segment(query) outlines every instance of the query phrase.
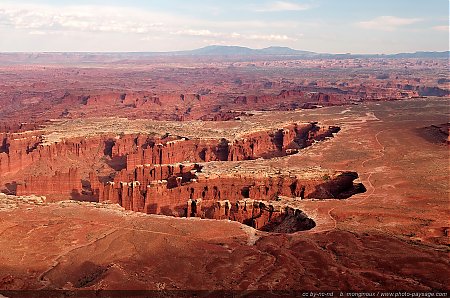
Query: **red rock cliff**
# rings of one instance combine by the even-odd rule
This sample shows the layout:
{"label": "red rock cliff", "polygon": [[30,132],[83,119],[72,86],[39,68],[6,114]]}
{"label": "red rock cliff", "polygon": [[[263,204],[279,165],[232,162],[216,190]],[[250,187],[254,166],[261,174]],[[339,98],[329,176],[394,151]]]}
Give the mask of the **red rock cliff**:
{"label": "red rock cliff", "polygon": [[68,173],[55,172],[55,174],[51,176],[32,176],[25,178],[25,183],[17,185],[17,195],[28,195],[32,194],[49,195],[60,195],[64,196],[71,195],[75,196],[81,194],[82,189],[81,180],[80,176],[77,169],[69,169]]}

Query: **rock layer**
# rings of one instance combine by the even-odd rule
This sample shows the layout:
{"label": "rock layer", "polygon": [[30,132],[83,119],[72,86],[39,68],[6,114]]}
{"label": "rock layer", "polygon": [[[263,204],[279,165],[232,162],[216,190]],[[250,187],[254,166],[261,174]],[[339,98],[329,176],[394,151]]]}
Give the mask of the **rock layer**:
{"label": "rock layer", "polygon": [[21,196],[34,194],[47,195],[60,195],[63,197],[69,195],[74,199],[81,194],[82,190],[81,178],[77,169],[69,169],[69,173],[62,173],[57,171],[53,176],[31,176],[26,178],[24,183],[17,185],[17,195]]}
{"label": "rock layer", "polygon": [[[353,182],[359,175],[349,172],[329,172],[323,175],[307,175],[303,173],[262,173],[245,172],[228,173],[202,172],[202,163],[217,162],[236,162],[261,158],[266,159],[294,154],[317,141],[324,140],[340,130],[337,126],[320,127],[314,122],[302,124],[292,123],[279,129],[257,130],[231,140],[223,138],[189,138],[171,135],[129,134],[116,136],[107,134],[89,137],[77,137],[53,143],[39,131],[19,133],[2,134],[0,165],[3,174],[15,174],[37,162],[48,161],[52,170],[52,160],[56,161],[63,157],[78,161],[80,168],[74,167],[67,171],[54,170],[51,176],[32,173],[17,183],[15,194],[22,195],[31,194],[69,196],[74,199],[86,198],[102,202],[113,202],[133,211],[176,216],[193,216],[222,219],[221,211],[217,211],[218,203],[226,201],[233,206],[227,217],[257,227],[273,226],[281,218],[287,218],[292,222],[290,230],[311,228],[312,223],[289,213],[285,207],[274,208],[273,202],[281,196],[302,199],[343,199],[365,189]],[[92,170],[88,178],[82,164],[103,158],[114,171],[110,176],[102,176]],[[238,207],[244,201],[244,209]],[[260,203],[267,207],[258,207]]]}
{"label": "rock layer", "polygon": [[[227,199],[232,205],[241,200],[249,199],[263,201],[271,201],[276,200],[281,196],[302,199],[330,199],[337,198],[342,199],[347,198],[356,193],[365,191],[364,186],[352,183],[359,176],[355,173],[347,172],[336,172],[333,176],[319,177],[314,178],[310,177],[277,175],[273,177],[269,175],[261,176],[248,174],[242,175],[208,176],[194,170],[183,172],[184,167],[180,167],[180,172],[174,174],[163,180],[145,180],[129,182],[109,182],[104,185],[95,181],[90,183],[99,187],[93,191],[98,197],[100,202],[108,201],[119,204],[126,209],[140,212],[178,216],[186,216],[190,214],[186,205],[187,200],[201,200],[203,205],[197,207],[196,215],[210,218],[216,203]],[[95,175],[90,178],[95,179]]]}
{"label": "rock layer", "polygon": [[[263,131],[251,133],[239,139],[232,141],[223,138],[219,140],[191,139],[183,138],[168,138],[164,140],[158,139],[149,139],[137,138],[133,141],[136,148],[134,152],[127,155],[127,171],[134,169],[137,165],[152,164],[170,164],[182,162],[236,161],[254,159],[261,157],[266,158],[290,154],[299,149],[309,146],[315,141],[330,137],[335,133],[339,131],[339,127],[329,126],[331,127],[321,128],[315,123],[307,124],[293,124],[278,130],[272,131]],[[124,138],[120,143],[116,143],[113,148],[115,154],[119,155],[127,152],[127,148],[133,148],[133,143],[130,139],[126,145]]]}

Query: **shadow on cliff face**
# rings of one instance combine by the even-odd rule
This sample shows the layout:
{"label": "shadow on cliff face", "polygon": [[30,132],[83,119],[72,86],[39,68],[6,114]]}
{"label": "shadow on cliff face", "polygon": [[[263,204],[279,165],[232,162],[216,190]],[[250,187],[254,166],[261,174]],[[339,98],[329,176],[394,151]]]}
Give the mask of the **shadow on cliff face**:
{"label": "shadow on cliff face", "polygon": [[[70,194],[71,200],[89,202],[97,202],[97,199],[92,195],[92,191],[88,190],[85,185],[86,181],[87,180],[82,180],[83,188],[83,189],[80,194],[80,192],[74,188]],[[90,188],[90,183],[89,185],[89,190]]]}
{"label": "shadow on cliff face", "polygon": [[104,155],[112,157],[112,150],[115,144],[115,141],[113,139],[109,139],[105,141],[104,142],[104,152],[103,150]]}
{"label": "shadow on cliff face", "polygon": [[107,158],[106,162],[108,166],[109,166],[116,171],[120,171],[126,168],[126,162],[127,164],[126,155],[114,156],[113,155],[113,148],[116,144],[115,140],[111,139],[107,139],[109,140],[104,141],[104,148],[103,153],[106,158]]}
{"label": "shadow on cliff face", "polygon": [[[316,222],[300,209],[288,206],[277,201],[271,202],[248,199],[240,200],[233,203],[227,200],[223,201],[216,201],[213,205],[203,206],[201,199],[188,201],[188,207],[183,213],[188,217],[197,217],[211,219],[236,221],[261,231],[277,233],[294,233],[300,231],[310,230],[316,226]],[[172,210],[164,210],[168,213]]]}
{"label": "shadow on cliff face", "polygon": [[354,180],[358,178],[358,174],[355,172],[346,172],[331,180],[328,176],[324,176],[323,178],[325,182],[315,187],[315,191],[311,193],[306,197],[309,199],[346,199],[356,194],[368,191],[362,183],[353,183]]}
{"label": "shadow on cliff face", "polygon": [[124,156],[116,156],[111,158],[106,161],[106,164],[117,172],[127,168],[127,159],[126,155],[122,155]]}
{"label": "shadow on cliff face", "polygon": [[273,220],[262,227],[258,230],[269,232],[280,233],[294,233],[300,231],[304,231],[309,230],[315,227],[317,225],[313,219],[307,217],[303,217],[296,215],[286,215],[281,217],[280,217]]}
{"label": "shadow on cliff face", "polygon": [[436,87],[419,87],[415,89],[418,91],[419,96],[435,96],[439,97],[448,96],[450,93],[450,91]]}
{"label": "shadow on cliff face", "polygon": [[17,183],[18,182],[14,181],[13,182],[5,184],[5,188],[0,191],[2,192],[9,195],[16,195],[17,193]]}
{"label": "shadow on cliff face", "polygon": [[422,138],[431,143],[438,144],[450,144],[449,140],[450,122],[445,124],[426,126],[428,127],[417,128],[415,129],[415,133]]}
{"label": "shadow on cliff face", "polygon": [[[261,214],[260,217],[246,219],[243,223],[256,229],[267,232],[278,233],[292,233],[309,230],[315,227],[316,225],[315,221],[307,216],[304,212],[298,209],[287,207],[281,212],[274,212],[270,205],[265,211],[269,214]],[[262,216],[262,220],[258,219]]]}

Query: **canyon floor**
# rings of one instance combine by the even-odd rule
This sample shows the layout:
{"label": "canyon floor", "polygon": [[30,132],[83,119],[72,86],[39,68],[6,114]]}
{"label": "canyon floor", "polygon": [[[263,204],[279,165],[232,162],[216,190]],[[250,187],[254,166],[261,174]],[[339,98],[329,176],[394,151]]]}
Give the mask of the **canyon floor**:
{"label": "canyon floor", "polygon": [[[296,154],[264,160],[225,162],[211,162],[205,169],[228,171],[233,168],[257,167],[259,163],[272,168],[320,167],[342,171],[356,171],[367,191],[342,200],[296,200],[294,204],[316,222],[315,228],[290,234],[262,232],[234,221],[170,217],[127,211],[115,204],[70,201],[48,202],[37,196],[14,196],[0,195],[0,267],[0,293],[13,297],[21,297],[21,290],[79,289],[84,290],[155,290],[166,295],[178,295],[172,290],[245,290],[249,291],[342,290],[380,290],[449,291],[450,262],[449,257],[449,149],[446,143],[435,141],[425,128],[449,122],[449,100],[444,98],[424,98],[398,101],[371,102],[309,110],[254,112],[255,116],[224,122],[210,122],[212,133],[219,128],[229,134],[239,121],[249,127],[262,125],[269,128],[275,122],[304,122],[317,121],[321,125],[339,126],[342,130],[331,138],[303,149]],[[195,127],[196,122],[180,122],[179,126]],[[76,134],[74,129],[62,128],[61,132]]]}

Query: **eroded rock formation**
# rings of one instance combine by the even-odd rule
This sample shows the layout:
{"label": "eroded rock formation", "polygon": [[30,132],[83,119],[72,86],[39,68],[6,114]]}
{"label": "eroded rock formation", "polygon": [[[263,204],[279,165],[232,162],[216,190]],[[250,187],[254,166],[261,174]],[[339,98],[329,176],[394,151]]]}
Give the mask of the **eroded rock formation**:
{"label": "eroded rock formation", "polygon": [[62,156],[73,156],[78,159],[82,160],[87,157],[93,157],[95,156],[99,158],[103,156],[106,148],[105,142],[109,137],[102,136],[87,138],[74,138],[55,143],[45,144],[42,136],[42,132],[37,131],[33,132],[15,133],[0,133],[0,173],[3,175],[17,172],[27,167],[31,164],[40,160],[45,160],[50,161]]}
{"label": "eroded rock formation", "polygon": [[290,233],[303,230],[308,230],[315,227],[315,223],[313,219],[309,218],[304,212],[297,208],[290,207],[284,204],[277,202],[271,202],[248,199],[238,200],[233,205],[229,200],[221,201],[217,201],[213,207],[212,213],[206,214],[199,210],[198,206],[201,199],[196,200],[188,200],[187,205],[187,216],[198,216],[216,219],[227,219],[237,221],[257,229],[270,232],[277,232]]}
{"label": "eroded rock formation", "polygon": [[68,173],[62,173],[58,171],[52,176],[31,176],[26,178],[24,183],[17,185],[17,195],[21,196],[26,195],[36,194],[45,195],[60,195],[63,197],[70,195],[74,199],[81,195],[82,189],[81,179],[77,168],[73,169],[69,169]]}
{"label": "eroded rock formation", "polygon": [[[339,126],[320,127],[313,122],[304,124],[289,124],[279,129],[257,130],[234,139],[216,138],[187,138],[168,134],[160,135],[146,134],[100,135],[87,138],[79,137],[50,142],[38,131],[19,133],[1,134],[0,158],[2,174],[11,174],[22,171],[34,163],[45,161],[52,167],[52,160],[77,160],[79,167],[69,168],[68,172],[56,170],[52,176],[31,173],[17,183],[16,194],[21,195],[33,194],[69,196],[74,199],[89,197],[101,202],[112,202],[132,211],[177,216],[193,216],[219,219],[225,217],[262,229],[274,229],[280,224],[290,222],[283,230],[292,231],[311,228],[314,222],[296,211],[292,211],[273,203],[280,197],[303,199],[321,199],[346,198],[365,189],[352,182],[359,176],[355,173],[345,172],[329,172],[325,175],[307,175],[300,173],[266,173],[240,172],[224,174],[202,172],[202,163],[217,162],[235,162],[262,158],[267,159],[296,153],[301,149],[332,136],[339,131]],[[85,163],[102,159],[115,171],[110,176],[102,176],[92,170],[87,178]],[[225,202],[226,214],[222,215],[221,202]]]}
{"label": "eroded rock formation", "polygon": [[[263,131],[251,133],[233,141],[224,139],[216,140],[179,138],[153,139],[138,137],[133,140],[127,139],[122,139],[114,145],[113,150],[116,155],[129,153],[127,156],[127,171],[134,169],[137,165],[152,164],[171,164],[179,162],[237,161],[244,160],[255,159],[260,157],[267,158],[278,156],[283,156],[310,145],[315,141],[324,139],[339,131],[339,128],[332,126],[324,128],[320,128],[316,123],[311,123],[302,125],[294,124],[290,125],[278,130],[272,131]],[[134,148],[134,152],[129,152],[130,148]]]}
{"label": "eroded rock formation", "polygon": [[[186,208],[186,201],[202,199],[202,207],[197,206],[198,214],[210,214],[218,201],[227,200],[233,203],[245,199],[269,201],[277,200],[281,196],[302,199],[340,199],[347,198],[356,193],[366,191],[360,184],[354,184],[353,181],[359,177],[355,172],[336,172],[333,176],[317,177],[304,177],[300,175],[273,175],[258,176],[253,174],[215,175],[210,177],[196,170],[201,168],[197,165],[189,165],[185,168],[182,164],[176,172],[162,180],[152,180],[144,174],[141,181],[123,182],[109,182],[105,185],[99,184],[94,175],[90,177],[95,181],[90,183],[99,187],[93,191],[98,197],[100,202],[107,201],[119,204],[129,210],[148,213],[152,213],[176,216],[185,216],[189,214]],[[154,168],[150,167],[138,168],[146,172],[153,172]]]}

